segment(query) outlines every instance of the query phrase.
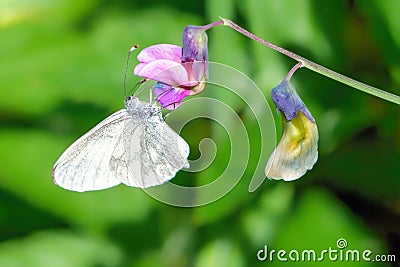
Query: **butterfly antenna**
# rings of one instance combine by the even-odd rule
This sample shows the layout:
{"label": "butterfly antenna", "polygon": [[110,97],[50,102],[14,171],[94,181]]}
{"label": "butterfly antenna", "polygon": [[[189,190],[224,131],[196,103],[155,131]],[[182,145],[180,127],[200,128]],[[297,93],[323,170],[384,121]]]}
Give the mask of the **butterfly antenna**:
{"label": "butterfly antenna", "polygon": [[124,93],[125,97],[127,96],[126,87],[126,81],[127,73],[129,65],[129,61],[131,53],[139,47],[140,46],[136,44],[132,46],[129,51],[128,54],[126,62],[124,77],[124,83],[123,85],[124,89]]}
{"label": "butterfly antenna", "polygon": [[[142,79],[142,80],[136,83],[130,90],[128,94],[128,95],[132,95],[133,93],[139,85],[141,85],[149,80],[147,79]],[[140,89],[135,92],[134,96],[139,95],[145,88],[146,87],[141,87]]]}

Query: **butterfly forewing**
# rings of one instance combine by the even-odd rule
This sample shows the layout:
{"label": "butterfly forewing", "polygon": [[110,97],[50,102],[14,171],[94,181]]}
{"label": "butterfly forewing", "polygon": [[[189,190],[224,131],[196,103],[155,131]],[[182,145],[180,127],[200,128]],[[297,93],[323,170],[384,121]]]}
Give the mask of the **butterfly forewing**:
{"label": "butterfly forewing", "polygon": [[124,125],[124,121],[127,116],[126,110],[120,110],[104,120],[76,141],[62,154],[53,167],[53,179],[56,184],[66,189],[80,192],[85,191],[105,189],[116,185],[120,183],[115,174],[110,168],[110,161],[112,161],[116,148],[123,146],[117,143],[123,141],[121,137]]}

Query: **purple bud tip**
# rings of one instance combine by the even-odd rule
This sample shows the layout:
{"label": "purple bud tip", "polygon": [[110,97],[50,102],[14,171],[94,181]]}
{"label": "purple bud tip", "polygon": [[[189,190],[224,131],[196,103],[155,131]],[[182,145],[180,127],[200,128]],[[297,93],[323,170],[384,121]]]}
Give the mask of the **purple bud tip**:
{"label": "purple bud tip", "polygon": [[279,110],[283,112],[285,116],[287,121],[290,121],[295,118],[298,111],[301,111],[311,122],[316,123],[310,112],[306,106],[297,93],[295,87],[287,80],[285,80],[271,90],[271,97],[277,108]]}
{"label": "purple bud tip", "polygon": [[194,61],[208,61],[208,51],[207,42],[208,38],[203,26],[197,26],[189,25],[185,27],[183,34],[183,43],[182,60],[183,62]]}

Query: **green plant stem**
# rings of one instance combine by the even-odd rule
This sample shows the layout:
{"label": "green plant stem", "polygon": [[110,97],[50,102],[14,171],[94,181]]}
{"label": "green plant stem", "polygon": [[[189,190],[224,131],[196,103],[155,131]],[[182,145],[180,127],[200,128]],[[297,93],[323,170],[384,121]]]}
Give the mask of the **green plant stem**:
{"label": "green plant stem", "polygon": [[269,42],[259,37],[244,29],[230,20],[229,19],[221,18],[223,24],[252,39],[289,57],[299,62],[301,66],[309,69],[320,74],[362,91],[380,98],[400,105],[400,97],[398,96],[382,90],[363,83],[336,72],[311,61],[294,53]]}

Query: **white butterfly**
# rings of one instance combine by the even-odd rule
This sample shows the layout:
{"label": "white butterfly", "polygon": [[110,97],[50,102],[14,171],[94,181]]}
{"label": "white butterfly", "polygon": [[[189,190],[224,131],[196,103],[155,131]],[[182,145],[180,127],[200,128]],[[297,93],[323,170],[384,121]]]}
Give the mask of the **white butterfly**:
{"label": "white butterfly", "polygon": [[173,178],[180,169],[190,167],[187,158],[189,154],[189,145],[165,123],[162,117],[160,107],[141,101],[135,97],[131,96],[126,98],[125,109],[119,110],[104,120],[76,141],[62,154],[53,167],[53,180],[59,186],[66,189],[79,192],[104,189],[123,183],[129,186],[144,188],[161,184]]}

